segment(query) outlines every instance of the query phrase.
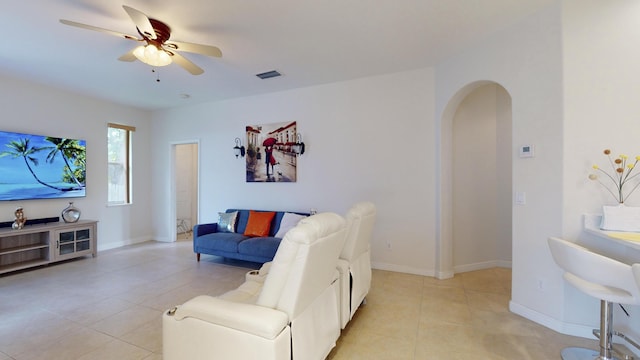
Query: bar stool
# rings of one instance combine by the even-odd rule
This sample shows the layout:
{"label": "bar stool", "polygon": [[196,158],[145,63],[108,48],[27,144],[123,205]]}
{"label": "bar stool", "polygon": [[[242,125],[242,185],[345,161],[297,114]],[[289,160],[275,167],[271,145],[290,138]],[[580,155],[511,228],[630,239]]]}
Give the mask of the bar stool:
{"label": "bar stool", "polygon": [[[565,271],[564,276],[565,280],[581,291],[593,297],[600,299],[601,303],[600,309],[599,352],[590,349],[574,347],[564,348],[561,354],[563,360],[580,360],[584,359],[593,360],[610,360],[617,359],[612,355],[613,318],[612,307],[614,303],[633,305],[640,305],[640,267],[632,270],[631,266],[591,251],[574,243],[562,239],[551,237],[548,242],[554,261]],[[622,335],[616,331],[616,335]]]}

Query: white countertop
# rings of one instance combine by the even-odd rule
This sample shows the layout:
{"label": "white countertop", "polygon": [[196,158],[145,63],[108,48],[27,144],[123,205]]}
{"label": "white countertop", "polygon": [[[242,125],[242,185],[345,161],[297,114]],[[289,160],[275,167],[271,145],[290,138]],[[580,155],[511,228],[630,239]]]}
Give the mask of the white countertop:
{"label": "white countertop", "polygon": [[586,232],[593,234],[602,238],[616,242],[635,249],[640,250],[640,232],[631,232],[609,231],[601,230],[600,226],[602,219],[602,215],[596,214],[584,214],[584,228]]}

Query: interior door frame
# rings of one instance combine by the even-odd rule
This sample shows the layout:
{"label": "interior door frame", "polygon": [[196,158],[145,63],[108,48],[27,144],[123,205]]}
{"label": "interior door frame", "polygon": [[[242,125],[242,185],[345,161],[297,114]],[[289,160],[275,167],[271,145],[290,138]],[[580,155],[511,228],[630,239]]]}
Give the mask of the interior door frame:
{"label": "interior door frame", "polygon": [[195,157],[196,156],[195,162],[196,166],[195,177],[196,184],[195,188],[196,210],[195,223],[189,225],[193,226],[199,222],[201,213],[199,197],[200,191],[200,178],[201,158],[200,150],[201,152],[200,140],[195,139],[193,140],[189,140],[170,142],[171,152],[170,167],[171,171],[170,192],[170,219],[168,219],[168,224],[174,224],[170,236],[171,242],[177,242],[177,237],[176,224],[177,218],[177,178],[176,149],[178,145],[196,145]]}

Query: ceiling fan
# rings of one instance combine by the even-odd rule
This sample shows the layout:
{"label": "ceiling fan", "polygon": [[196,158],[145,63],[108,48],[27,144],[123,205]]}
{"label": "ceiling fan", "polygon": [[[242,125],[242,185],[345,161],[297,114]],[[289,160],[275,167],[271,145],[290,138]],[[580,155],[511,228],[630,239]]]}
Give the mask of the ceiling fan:
{"label": "ceiling fan", "polygon": [[133,36],[102,28],[62,19],[59,21],[63,24],[106,33],[127,39],[146,43],[135,48],[118,58],[117,60],[131,62],[137,59],[147,64],[155,67],[168,65],[174,62],[195,76],[202,74],[204,70],[183,56],[178,53],[182,51],[216,57],[222,57],[221,49],[213,46],[170,40],[171,30],[169,26],[163,22],[149,17],[140,11],[125,5],[122,6],[132,20],[135,25],[140,38]]}

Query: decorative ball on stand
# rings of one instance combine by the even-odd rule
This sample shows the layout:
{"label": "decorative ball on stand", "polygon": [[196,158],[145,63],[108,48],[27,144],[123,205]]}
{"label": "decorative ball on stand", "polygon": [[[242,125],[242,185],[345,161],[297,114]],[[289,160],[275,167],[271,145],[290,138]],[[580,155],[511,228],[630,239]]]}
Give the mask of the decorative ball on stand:
{"label": "decorative ball on stand", "polygon": [[14,213],[15,220],[14,221],[12,225],[12,229],[18,230],[23,228],[25,224],[27,219],[24,214],[24,211],[22,207],[17,207]]}

